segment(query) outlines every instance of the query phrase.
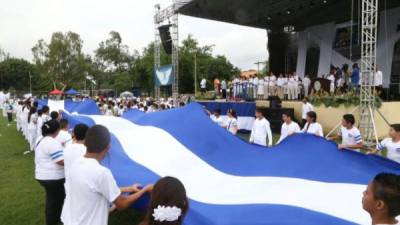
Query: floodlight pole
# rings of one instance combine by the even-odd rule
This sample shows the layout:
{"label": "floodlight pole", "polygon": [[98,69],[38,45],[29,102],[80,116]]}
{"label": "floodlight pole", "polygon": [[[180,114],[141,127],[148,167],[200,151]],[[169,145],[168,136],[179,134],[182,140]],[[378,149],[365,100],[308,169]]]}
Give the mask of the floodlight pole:
{"label": "floodlight pole", "polygon": [[361,74],[360,103],[360,130],[363,135],[364,141],[368,148],[377,142],[377,133],[375,125],[374,116],[376,109],[375,103],[374,86],[373,82],[374,80],[376,64],[377,27],[378,25],[378,0],[362,0],[362,7],[361,11],[362,17],[362,24],[361,31],[362,29],[361,52]]}

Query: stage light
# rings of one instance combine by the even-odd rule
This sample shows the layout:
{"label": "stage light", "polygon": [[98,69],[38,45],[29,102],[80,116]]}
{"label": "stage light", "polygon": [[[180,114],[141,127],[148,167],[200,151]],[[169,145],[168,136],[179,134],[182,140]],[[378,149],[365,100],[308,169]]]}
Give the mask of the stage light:
{"label": "stage light", "polygon": [[272,19],[271,16],[268,16],[267,19],[269,21]]}
{"label": "stage light", "polygon": [[289,15],[291,14],[291,10],[289,9],[285,12]]}
{"label": "stage light", "polygon": [[326,4],[327,2],[327,0],[323,0],[323,3]]}

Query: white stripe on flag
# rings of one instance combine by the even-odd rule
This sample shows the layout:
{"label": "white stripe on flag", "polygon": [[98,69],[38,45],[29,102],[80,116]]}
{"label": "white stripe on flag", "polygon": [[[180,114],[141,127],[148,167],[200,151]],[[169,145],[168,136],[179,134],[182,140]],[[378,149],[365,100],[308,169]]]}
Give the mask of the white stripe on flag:
{"label": "white stripe on flag", "polygon": [[190,198],[199,202],[222,205],[265,204],[275,204],[299,207],[334,216],[342,219],[360,224],[366,224],[370,223],[368,214],[362,209],[361,200],[365,185],[342,183],[331,183],[292,178],[278,177],[254,177],[234,176],[217,170],[190,151],[166,131],[152,126],[139,126],[123,118],[99,116],[90,116],[96,123],[106,126],[118,139],[127,155],[135,162],[144,166],[160,176],[175,176],[183,182]]}
{"label": "white stripe on flag", "polygon": [[64,107],[64,100],[50,100],[49,98],[48,103],[48,105],[50,109],[50,111],[55,111],[59,112],[57,111],[62,110],[64,111],[65,110]]}

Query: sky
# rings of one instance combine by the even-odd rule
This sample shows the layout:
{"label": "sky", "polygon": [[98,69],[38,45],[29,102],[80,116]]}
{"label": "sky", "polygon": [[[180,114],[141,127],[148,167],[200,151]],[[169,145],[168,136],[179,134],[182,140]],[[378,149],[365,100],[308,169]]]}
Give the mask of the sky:
{"label": "sky", "polygon": [[[84,42],[83,51],[87,54],[92,54],[102,40],[106,40],[111,30],[117,31],[121,34],[123,43],[131,49],[141,50],[154,39],[154,26],[153,21],[154,11],[154,5],[158,3],[164,8],[171,4],[172,0],[48,0],[0,0],[0,47],[14,57],[32,60],[31,48],[36,44],[39,39],[43,39],[48,42],[53,32],[60,31],[64,32],[71,31],[78,33]],[[180,41],[191,34],[199,41],[200,45],[215,45],[214,54],[224,55],[236,66],[243,70],[256,69],[255,62],[267,59],[268,55],[266,48],[267,39],[265,30],[246,27],[185,16],[179,16],[179,29]]]}

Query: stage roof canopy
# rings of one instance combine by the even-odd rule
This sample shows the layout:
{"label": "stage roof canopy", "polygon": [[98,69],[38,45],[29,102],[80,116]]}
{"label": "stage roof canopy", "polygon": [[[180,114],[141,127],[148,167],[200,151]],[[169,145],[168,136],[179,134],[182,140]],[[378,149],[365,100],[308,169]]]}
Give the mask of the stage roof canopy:
{"label": "stage roof canopy", "polygon": [[[265,29],[270,29],[274,31],[281,30],[286,26],[294,26],[296,31],[304,30],[307,27],[334,21],[338,23],[349,21],[351,18],[351,8],[352,1],[354,2],[354,10],[353,17],[357,21],[359,13],[359,4],[360,0],[177,0],[180,6],[178,12],[184,15],[219,21],[241,25]],[[400,7],[400,0],[379,0],[379,10]]]}

